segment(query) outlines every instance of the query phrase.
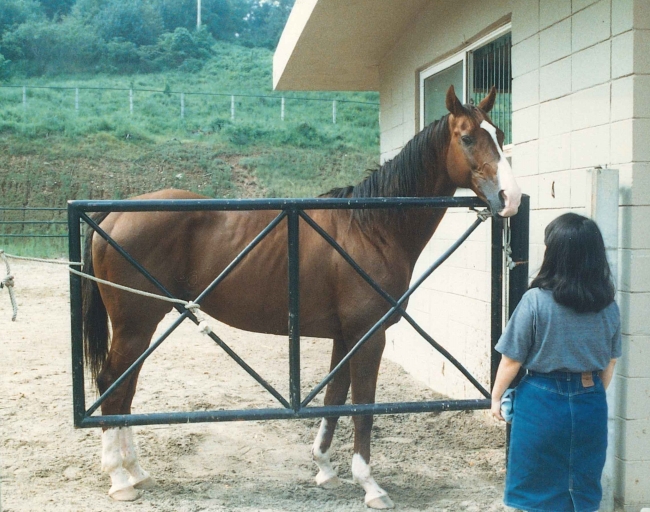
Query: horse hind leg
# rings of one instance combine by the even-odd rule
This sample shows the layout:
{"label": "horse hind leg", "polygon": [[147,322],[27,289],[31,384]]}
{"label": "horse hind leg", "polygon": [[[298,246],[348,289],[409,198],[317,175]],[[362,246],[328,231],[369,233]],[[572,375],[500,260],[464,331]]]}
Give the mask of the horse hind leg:
{"label": "horse hind leg", "polygon": [[[106,428],[102,435],[102,471],[108,474],[111,480],[109,496],[118,501],[133,501],[140,495],[136,489],[144,489],[153,485],[153,481],[149,474],[141,468],[138,462],[131,427]],[[104,393],[121,374],[146,350],[155,329],[155,325],[149,327],[147,334],[140,331],[139,335],[124,335],[125,328],[115,330],[108,358],[97,379],[100,393]],[[140,368],[137,368],[132,375],[107,398],[102,405],[102,415],[130,414]]]}
{"label": "horse hind leg", "polygon": [[[370,450],[371,432],[373,424],[373,415],[353,417],[355,429],[354,442],[354,452],[352,460],[352,473],[354,482],[360,485],[365,491],[365,503],[369,508],[378,509],[389,509],[395,507],[387,492],[379,486],[372,476],[370,466]],[[378,373],[385,342],[385,333],[381,331],[373,336],[350,361],[350,368],[352,391],[352,401],[356,404],[365,404],[374,403]]]}
{"label": "horse hind leg", "polygon": [[[318,486],[328,489],[337,488],[341,483],[337,474],[331,463],[330,447],[339,417],[327,417],[322,419],[320,427],[312,448],[312,456],[319,469],[319,471],[315,479]],[[336,375],[332,381],[328,384],[324,400],[325,405],[341,405],[345,403],[350,385],[350,377],[349,366],[347,363]],[[347,353],[344,342],[334,339],[330,369],[334,368]]]}

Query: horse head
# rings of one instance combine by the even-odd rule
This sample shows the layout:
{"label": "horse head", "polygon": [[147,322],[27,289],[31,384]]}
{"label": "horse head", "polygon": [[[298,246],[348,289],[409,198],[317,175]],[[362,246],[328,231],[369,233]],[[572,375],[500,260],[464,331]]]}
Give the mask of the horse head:
{"label": "horse head", "polygon": [[462,105],[455,93],[454,86],[449,87],[446,97],[446,106],[450,113],[448,120],[450,137],[446,160],[447,171],[450,178],[457,186],[472,189],[480,199],[485,201],[493,214],[497,213],[504,218],[517,214],[521,198],[521,191],[516,183],[512,169],[502,150],[504,134],[498,127],[493,124],[488,115],[494,105],[497,90],[493,87],[487,96],[479,103],[478,107]]}

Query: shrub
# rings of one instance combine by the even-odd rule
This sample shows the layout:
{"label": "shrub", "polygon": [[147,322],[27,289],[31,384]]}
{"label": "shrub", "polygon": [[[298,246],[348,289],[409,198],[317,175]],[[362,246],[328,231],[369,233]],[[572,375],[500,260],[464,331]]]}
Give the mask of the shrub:
{"label": "shrub", "polygon": [[43,74],[47,73],[56,74],[81,71],[96,66],[102,57],[105,46],[102,40],[79,21],[73,18],[66,18],[62,23],[55,23],[44,21],[20,25],[12,32],[7,33],[3,39],[3,49],[6,57],[10,59],[16,64],[21,60],[27,61],[21,65],[29,74]]}
{"label": "shrub", "polygon": [[9,65],[10,61],[8,60],[0,53],[0,81],[6,80],[9,76]]}
{"label": "shrub", "polygon": [[163,23],[159,13],[147,2],[140,0],[108,0],[92,19],[92,23],[97,29],[100,35],[107,41],[115,40],[131,42],[139,46],[154,44],[163,31]]}
{"label": "shrub", "polygon": [[40,4],[35,0],[2,0],[0,3],[0,37],[5,32],[14,28],[23,23],[36,21],[43,18],[43,13]]}

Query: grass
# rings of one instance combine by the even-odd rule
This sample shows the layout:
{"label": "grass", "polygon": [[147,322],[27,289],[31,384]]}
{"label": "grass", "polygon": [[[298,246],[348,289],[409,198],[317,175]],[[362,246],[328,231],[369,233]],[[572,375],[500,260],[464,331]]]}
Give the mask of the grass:
{"label": "grass", "polygon": [[[64,207],[68,199],[122,199],[163,188],[185,188],[210,197],[312,197],[335,187],[358,183],[369,168],[377,167],[379,150],[378,99],[376,93],[355,93],[275,92],[271,90],[272,52],[220,43],[215,46],[215,56],[196,73],[173,72],[126,76],[93,74],[29,80],[26,103],[23,107],[23,80],[18,79],[0,88],[0,206]],[[44,255],[67,249],[55,239],[0,239],[0,247],[16,254]],[[0,210],[0,221],[22,220],[19,214]],[[28,228],[0,224],[0,234]],[[337,98],[337,123],[332,123],[332,99]],[[135,88],[133,115],[129,108],[129,91]],[[280,118],[281,96],[285,96],[285,119]],[[234,121],[231,117],[231,94],[236,95]],[[79,110],[75,110],[75,87],[79,87]],[[181,117],[180,92],[184,92],[184,117]],[[30,226],[31,232],[42,233],[45,226]]]}

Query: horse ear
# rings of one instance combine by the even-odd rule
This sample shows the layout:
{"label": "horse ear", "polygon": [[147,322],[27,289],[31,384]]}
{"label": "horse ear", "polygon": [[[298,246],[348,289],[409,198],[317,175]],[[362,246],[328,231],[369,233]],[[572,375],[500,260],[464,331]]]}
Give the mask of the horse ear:
{"label": "horse ear", "polygon": [[494,105],[496,97],[496,87],[492,86],[491,90],[485,98],[480,102],[478,106],[483,112],[488,113],[491,111]]}
{"label": "horse ear", "polygon": [[460,101],[456,96],[454,86],[450,85],[446,95],[446,107],[450,113],[456,116],[461,115],[465,111]]}

